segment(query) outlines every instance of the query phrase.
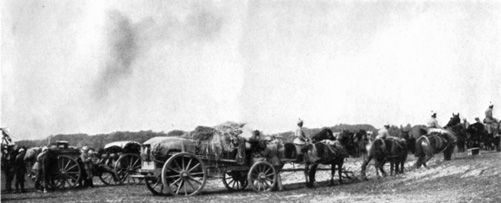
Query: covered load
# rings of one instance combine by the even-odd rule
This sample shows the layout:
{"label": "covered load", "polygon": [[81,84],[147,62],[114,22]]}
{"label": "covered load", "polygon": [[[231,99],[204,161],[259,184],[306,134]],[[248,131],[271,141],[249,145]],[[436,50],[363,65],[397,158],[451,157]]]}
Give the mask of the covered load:
{"label": "covered load", "polygon": [[139,154],[141,145],[139,142],[133,141],[114,141],[116,142],[112,142],[105,145],[104,148],[105,151],[111,153],[130,153]]}
{"label": "covered load", "polygon": [[196,145],[196,153],[209,159],[213,159],[217,160],[222,159],[235,159],[239,163],[243,164],[245,161],[245,139],[241,135],[246,131],[250,131],[249,129],[244,129],[245,123],[226,122],[214,127],[199,126],[195,128],[195,130],[182,135],[182,137],[193,140]]}

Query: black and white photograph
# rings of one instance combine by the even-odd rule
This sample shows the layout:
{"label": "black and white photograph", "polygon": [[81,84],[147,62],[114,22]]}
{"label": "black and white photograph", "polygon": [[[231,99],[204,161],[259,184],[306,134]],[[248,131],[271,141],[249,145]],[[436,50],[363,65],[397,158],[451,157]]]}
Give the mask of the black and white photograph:
{"label": "black and white photograph", "polygon": [[0,5],[0,76],[1,186],[1,202],[133,202],[272,203],[305,202],[309,203],[354,202],[431,202],[501,202],[501,1],[491,0],[455,1],[451,0],[94,0],[1,0]]}

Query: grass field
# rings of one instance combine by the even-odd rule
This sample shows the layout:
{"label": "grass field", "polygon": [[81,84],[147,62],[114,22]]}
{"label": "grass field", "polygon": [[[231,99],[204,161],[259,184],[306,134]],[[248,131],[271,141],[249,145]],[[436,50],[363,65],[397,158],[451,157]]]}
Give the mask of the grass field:
{"label": "grass field", "polygon": [[[441,156],[437,156],[429,162],[430,169],[411,169],[402,175],[383,178],[375,178],[373,166],[368,169],[369,182],[357,180],[349,181],[342,185],[328,186],[327,181],[330,176],[329,172],[323,171],[317,173],[317,183],[315,189],[306,188],[303,183],[304,177],[303,172],[285,172],[281,174],[285,187],[285,191],[261,193],[256,193],[250,190],[246,190],[239,192],[230,192],[225,189],[220,179],[210,179],[201,193],[193,197],[154,196],[148,191],[145,185],[124,186],[109,186],[97,185],[93,188],[60,191],[43,194],[33,190],[31,181],[27,181],[30,188],[28,193],[18,194],[6,194],[2,191],[1,202],[152,202],[237,202],[241,203],[248,202],[501,202],[501,153],[491,153],[487,152],[477,156],[467,156],[463,154],[456,154],[452,161],[444,162],[440,161]],[[347,164],[347,169],[358,173],[360,165],[360,159],[350,159]],[[408,166],[412,165],[414,157],[410,156]]]}

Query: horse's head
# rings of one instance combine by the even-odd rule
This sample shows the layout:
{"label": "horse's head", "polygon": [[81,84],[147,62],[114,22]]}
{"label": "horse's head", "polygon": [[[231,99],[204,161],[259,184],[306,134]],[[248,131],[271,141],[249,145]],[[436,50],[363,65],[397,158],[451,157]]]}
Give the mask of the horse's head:
{"label": "horse's head", "polygon": [[461,123],[461,121],[460,114],[458,113],[456,114],[452,113],[452,116],[446,126],[447,127],[455,126],[456,125],[460,123]]}
{"label": "horse's head", "polygon": [[318,142],[322,140],[333,140],[337,139],[335,138],[331,129],[324,127],[320,132],[311,137],[312,142]]}

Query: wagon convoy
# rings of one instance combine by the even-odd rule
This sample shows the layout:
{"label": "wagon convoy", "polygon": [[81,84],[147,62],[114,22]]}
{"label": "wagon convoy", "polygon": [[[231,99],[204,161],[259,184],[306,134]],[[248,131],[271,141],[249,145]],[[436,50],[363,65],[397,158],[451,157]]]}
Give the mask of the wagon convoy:
{"label": "wagon convoy", "polygon": [[[57,189],[69,189],[84,186],[83,182],[89,175],[98,177],[103,184],[112,185],[145,183],[147,189],[154,195],[192,196],[202,191],[208,179],[220,178],[224,186],[230,191],[238,191],[249,188],[257,192],[269,191],[281,188],[280,171],[304,171],[307,186],[312,187],[315,180],[315,171],[328,169],[317,169],[318,164],[331,165],[331,183],[332,185],[336,167],[339,172],[339,180],[342,184],[342,174],[346,178],[355,179],[353,171],[346,170],[343,166],[344,160],[349,157],[358,157],[361,153],[364,161],[360,171],[361,179],[366,179],[365,170],[371,158],[375,159],[376,174],[379,170],[385,175],[382,165],[388,162],[396,166],[396,173],[403,173],[403,166],[410,151],[418,157],[415,166],[423,165],[437,153],[444,152],[444,158],[448,160],[456,145],[464,136],[466,148],[470,151],[484,145],[481,138],[485,132],[474,125],[461,126],[458,114],[453,116],[446,126],[447,130],[429,130],[421,129],[419,139],[409,142],[411,136],[403,136],[406,140],[377,140],[369,143],[370,133],[362,130],[358,133],[341,132],[337,134],[326,128],[314,135],[310,144],[284,143],[278,138],[264,137],[259,131],[246,128],[245,124],[229,122],[213,127],[199,126],[192,131],[176,137],[154,137],[142,143],[131,141],[119,141],[106,144],[94,157],[92,163],[93,172],[87,172],[81,156],[83,150],[69,145],[67,141],[58,141],[49,145],[45,151],[40,148],[28,149],[24,160],[28,162],[30,167],[41,161],[39,154],[45,153],[44,160],[30,176],[36,182],[35,186]],[[3,132],[2,147],[2,171],[5,164],[4,160],[13,144],[9,143],[7,134]],[[500,124],[489,126],[492,136],[497,139],[492,145],[499,152]],[[283,168],[286,163],[292,164],[298,163],[305,167],[293,168]],[[42,168],[53,173],[41,175]]]}

